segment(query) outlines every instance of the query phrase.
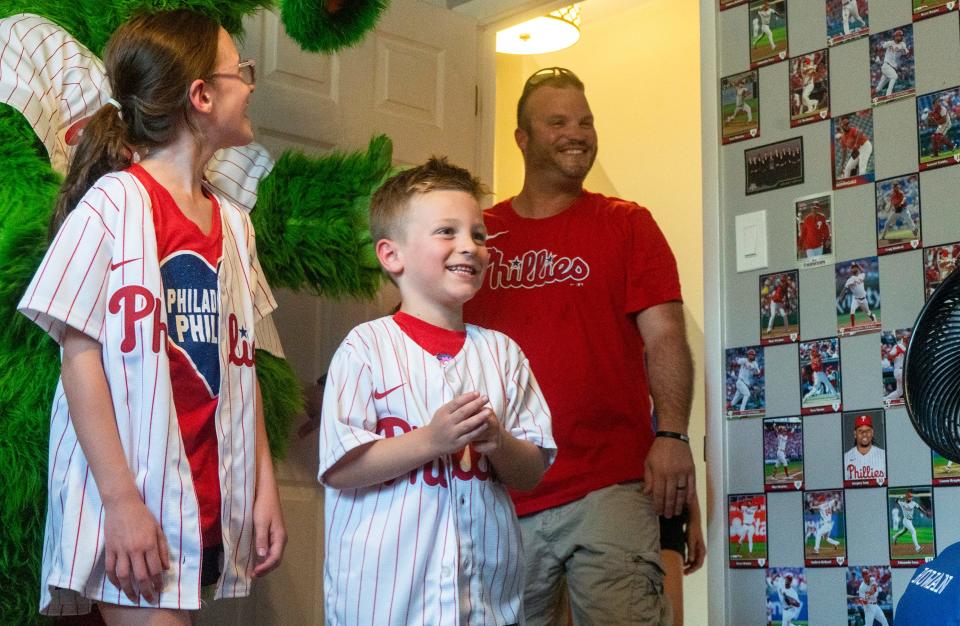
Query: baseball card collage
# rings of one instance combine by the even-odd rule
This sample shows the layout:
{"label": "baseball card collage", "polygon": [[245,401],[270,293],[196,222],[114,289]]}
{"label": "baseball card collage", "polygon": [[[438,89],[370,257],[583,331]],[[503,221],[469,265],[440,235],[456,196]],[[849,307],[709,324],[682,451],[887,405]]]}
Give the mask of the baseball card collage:
{"label": "baseball card collage", "polygon": [[[960,259],[960,221],[957,217],[958,171],[940,169],[960,163],[960,35],[960,2],[941,0],[719,0],[722,68],[736,71],[719,79],[721,163],[742,172],[743,184],[731,186],[727,203],[767,211],[771,254],[766,269],[736,274],[736,304],[730,304],[725,361],[725,404],[730,475],[727,488],[728,564],[732,570],[763,572],[768,624],[787,626],[829,621],[857,626],[892,623],[895,603],[915,568],[934,559],[938,546],[935,500],[960,505],[960,486],[960,465],[933,452],[914,435],[904,405],[904,363],[916,314]],[[839,575],[845,584],[845,603],[838,599]],[[921,191],[932,200],[922,213]],[[941,548],[960,538],[958,531]]]}

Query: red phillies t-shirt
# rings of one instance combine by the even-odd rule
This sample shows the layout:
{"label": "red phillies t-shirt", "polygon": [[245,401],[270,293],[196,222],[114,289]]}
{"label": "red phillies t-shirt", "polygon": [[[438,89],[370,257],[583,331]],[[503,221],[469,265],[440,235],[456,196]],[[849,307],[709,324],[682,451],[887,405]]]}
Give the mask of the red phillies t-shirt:
{"label": "red phillies t-shirt", "polygon": [[[539,486],[533,492],[512,492],[519,516],[568,503],[608,485],[643,478],[645,457],[653,439],[650,404],[644,364],[644,346],[633,315],[651,306],[682,299],[674,256],[648,210],[633,203],[584,191],[571,207],[560,214],[539,220],[519,217],[508,200],[493,207],[483,214],[489,235],[490,265],[480,292],[465,305],[465,321],[500,331],[517,341],[530,362],[552,414],[553,431],[559,455]],[[650,366],[668,367],[672,365],[657,363]]]}
{"label": "red phillies t-shirt", "polygon": [[819,248],[825,243],[829,235],[829,228],[823,215],[816,212],[811,212],[803,219],[801,227],[801,249],[808,249]]}
{"label": "red phillies t-shirt", "polygon": [[162,278],[167,330],[167,345],[174,404],[198,499],[203,545],[210,548],[221,543],[219,460],[215,418],[219,395],[220,375],[219,346],[219,308],[218,271],[221,258],[222,242],[220,208],[214,196],[209,196],[213,210],[212,228],[205,235],[197,225],[183,214],[167,190],[137,164],[127,170],[139,179],[150,195]]}

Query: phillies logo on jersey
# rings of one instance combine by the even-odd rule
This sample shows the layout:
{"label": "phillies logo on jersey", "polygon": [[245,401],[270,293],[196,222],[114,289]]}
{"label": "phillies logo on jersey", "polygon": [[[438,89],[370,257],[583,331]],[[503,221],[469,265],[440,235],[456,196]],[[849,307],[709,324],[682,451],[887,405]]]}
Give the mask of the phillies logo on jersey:
{"label": "phillies logo on jersey", "polygon": [[885,477],[885,470],[875,469],[867,465],[859,468],[852,464],[847,464],[847,472],[851,479],[876,479]]}
{"label": "phillies logo on jersey", "polygon": [[254,354],[255,348],[253,344],[248,338],[248,330],[244,327],[240,327],[236,315],[231,313],[228,318],[229,358],[230,363],[239,366],[252,367],[254,364]]}
{"label": "phillies logo on jersey", "polygon": [[[470,445],[451,455],[453,478],[464,481],[475,480],[488,481],[490,475],[488,462],[485,456],[475,451]],[[410,484],[415,484],[419,474],[426,485],[433,486],[448,487],[445,470],[446,464],[444,459],[440,458],[430,462],[410,472],[409,477]],[[391,416],[385,416],[377,420],[376,433],[388,438],[395,437],[410,432],[416,428],[400,418]],[[392,485],[395,479],[385,481],[385,485]]]}
{"label": "phillies logo on jersey", "polygon": [[152,317],[152,341],[151,348],[153,353],[159,353],[161,345],[161,334],[167,334],[167,326],[161,319],[162,306],[159,298],[155,298],[150,290],[140,285],[129,285],[120,288],[109,298],[108,309],[111,314],[122,314],[123,318],[122,327],[123,329],[120,348],[123,353],[133,352],[137,347],[137,340],[136,323],[146,318]]}
{"label": "phillies logo on jersey", "polygon": [[210,391],[212,397],[219,395],[220,373],[218,337],[219,333],[220,311],[217,270],[209,265],[202,257],[191,251],[181,251],[164,259],[161,264],[161,274],[163,282],[168,336],[176,348],[184,354]]}
{"label": "phillies logo on jersey", "polygon": [[580,257],[566,257],[558,256],[545,249],[528,251],[507,261],[501,251],[494,247],[489,247],[490,259],[489,272],[489,285],[492,289],[505,288],[538,288],[549,284],[566,282],[581,283],[589,276],[590,270],[589,264]]}

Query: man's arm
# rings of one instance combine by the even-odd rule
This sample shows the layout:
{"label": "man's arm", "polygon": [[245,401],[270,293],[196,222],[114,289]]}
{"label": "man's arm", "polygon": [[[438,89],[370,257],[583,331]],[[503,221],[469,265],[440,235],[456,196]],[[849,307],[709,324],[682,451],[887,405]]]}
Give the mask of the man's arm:
{"label": "man's arm", "polygon": [[[645,345],[649,386],[656,410],[659,430],[687,434],[692,398],[693,362],[686,336],[682,304],[678,302],[668,302],[647,308],[636,315],[636,323]],[[684,505],[696,498],[694,464],[689,443],[666,437],[657,437],[645,459],[645,490],[648,495],[652,494],[654,507],[657,513],[669,518],[682,512]]]}

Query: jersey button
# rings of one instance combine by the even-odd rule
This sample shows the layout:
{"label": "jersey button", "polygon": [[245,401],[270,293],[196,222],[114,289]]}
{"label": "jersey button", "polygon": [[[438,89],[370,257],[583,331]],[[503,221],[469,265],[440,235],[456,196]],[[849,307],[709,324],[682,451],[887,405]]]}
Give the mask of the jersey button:
{"label": "jersey button", "polygon": [[464,506],[466,505],[466,500],[464,496],[460,496],[460,503],[463,507]]}

